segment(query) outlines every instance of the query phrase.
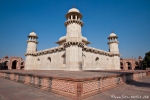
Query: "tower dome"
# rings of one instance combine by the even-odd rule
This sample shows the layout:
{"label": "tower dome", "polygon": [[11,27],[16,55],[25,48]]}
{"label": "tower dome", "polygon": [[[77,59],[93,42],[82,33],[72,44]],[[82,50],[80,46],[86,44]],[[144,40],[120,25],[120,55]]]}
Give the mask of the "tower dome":
{"label": "tower dome", "polygon": [[72,12],[76,12],[80,13],[80,11],[79,10],[75,8],[71,8],[68,12],[68,13]]}
{"label": "tower dome", "polygon": [[79,19],[80,18],[81,19],[82,18],[82,14],[80,12],[77,8],[71,8],[68,12],[65,17],[68,19],[68,17],[69,19],[71,15],[77,15]]}
{"label": "tower dome", "polygon": [[118,38],[118,36],[113,32],[109,35],[108,39],[111,38]]}
{"label": "tower dome", "polygon": [[113,31],[109,36],[112,37],[117,36]]}
{"label": "tower dome", "polygon": [[29,36],[32,36],[37,37],[36,33],[34,31],[30,33]]}
{"label": "tower dome", "polygon": [[108,42],[109,48],[109,52],[117,54],[119,54],[119,50],[118,45],[119,41],[117,40],[118,36],[113,32],[109,35],[108,40],[110,41]]}

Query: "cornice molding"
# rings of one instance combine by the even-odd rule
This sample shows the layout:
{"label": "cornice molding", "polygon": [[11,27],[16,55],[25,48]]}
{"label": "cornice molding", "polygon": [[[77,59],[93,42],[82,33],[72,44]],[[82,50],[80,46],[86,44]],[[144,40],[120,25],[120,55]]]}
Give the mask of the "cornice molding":
{"label": "cornice molding", "polygon": [[80,20],[74,19],[70,19],[68,20],[64,23],[65,25],[66,26],[72,23],[76,23],[81,25],[82,26],[85,24]]}
{"label": "cornice molding", "polygon": [[111,56],[109,57],[115,56],[119,56],[120,58],[120,54],[116,54],[105,51],[98,49],[87,46],[84,46],[83,51],[89,51],[93,53],[96,53],[102,55]]}

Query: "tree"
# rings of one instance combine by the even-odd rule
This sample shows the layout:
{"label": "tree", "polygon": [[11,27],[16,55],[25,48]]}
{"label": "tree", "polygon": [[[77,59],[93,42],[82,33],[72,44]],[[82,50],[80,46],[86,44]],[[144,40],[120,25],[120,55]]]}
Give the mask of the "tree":
{"label": "tree", "polygon": [[150,51],[146,53],[145,52],[145,56],[142,62],[143,67],[150,68]]}

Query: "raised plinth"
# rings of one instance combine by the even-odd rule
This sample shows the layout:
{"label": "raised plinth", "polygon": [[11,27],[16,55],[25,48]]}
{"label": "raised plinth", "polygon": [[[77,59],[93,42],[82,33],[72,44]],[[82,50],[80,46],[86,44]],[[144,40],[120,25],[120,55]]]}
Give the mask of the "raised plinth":
{"label": "raised plinth", "polygon": [[130,81],[139,79],[144,77],[148,75],[148,71],[143,70],[139,71],[95,71],[52,71],[41,71],[37,70],[33,71],[27,70],[29,71],[23,70],[1,70],[0,73],[0,77],[6,78],[11,80],[25,84],[36,87],[52,92],[62,95],[72,98],[77,99],[75,100],[80,100],[107,90],[118,86]]}

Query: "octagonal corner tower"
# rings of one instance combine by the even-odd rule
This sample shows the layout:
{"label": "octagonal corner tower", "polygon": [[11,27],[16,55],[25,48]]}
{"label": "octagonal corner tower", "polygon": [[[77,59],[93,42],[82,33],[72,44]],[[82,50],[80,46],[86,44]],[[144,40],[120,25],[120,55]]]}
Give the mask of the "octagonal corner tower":
{"label": "octagonal corner tower", "polygon": [[71,41],[74,42],[81,42],[82,40],[81,27],[83,26],[83,22],[81,21],[82,17],[82,15],[78,9],[74,8],[73,8],[69,10],[65,17],[66,17],[67,21],[64,23],[67,29],[66,36],[66,41],[71,42]]}

